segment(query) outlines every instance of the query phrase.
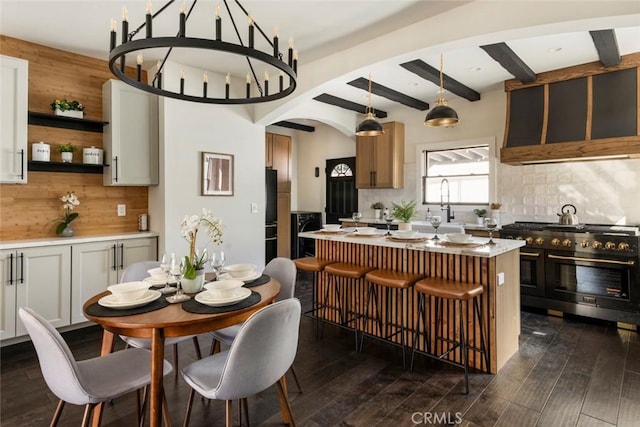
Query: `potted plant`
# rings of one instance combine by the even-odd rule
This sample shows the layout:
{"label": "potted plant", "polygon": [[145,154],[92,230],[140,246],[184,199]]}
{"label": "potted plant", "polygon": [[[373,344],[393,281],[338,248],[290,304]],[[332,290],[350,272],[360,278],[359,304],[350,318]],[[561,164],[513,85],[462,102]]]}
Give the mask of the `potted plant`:
{"label": "potted plant", "polygon": [[185,215],[181,222],[181,235],[189,244],[189,255],[184,256],[184,269],[182,273],[182,286],[185,292],[190,293],[194,293],[200,291],[204,282],[204,268],[207,261],[207,254],[205,249],[200,253],[196,249],[196,240],[200,225],[203,225],[210,242],[218,245],[222,243],[222,225],[220,220],[212,215],[211,210],[203,209],[201,215]]}
{"label": "potted plant", "polygon": [[56,149],[60,154],[61,152],[62,161],[65,163],[71,163],[73,159],[73,154],[76,150],[75,146],[69,143],[65,144],[61,144],[56,147]]}
{"label": "potted plant", "polygon": [[382,215],[381,213],[384,208],[384,207],[383,203],[379,202],[376,202],[372,203],[371,207],[374,211],[374,217],[377,221],[378,220],[382,219]]}
{"label": "potted plant", "polygon": [[484,225],[484,218],[488,210],[479,208],[478,209],[474,209],[473,212],[477,217],[477,224],[480,225]]}
{"label": "potted plant", "polygon": [[399,221],[398,230],[411,230],[411,224],[410,222],[416,212],[416,201],[406,202],[402,201],[399,203],[392,203],[391,216]]}
{"label": "potted plant", "polygon": [[55,99],[50,105],[55,114],[57,115],[76,118],[82,119],[83,117],[84,105],[77,101],[78,100],[68,101],[65,99]]}
{"label": "potted plant", "polygon": [[71,222],[76,219],[79,215],[77,212],[73,212],[74,208],[80,204],[79,199],[72,190],[64,195],[59,200],[63,202],[63,214],[58,218],[53,220],[52,222],[57,222],[56,230],[56,234],[63,237],[72,237],[75,230],[71,227]]}

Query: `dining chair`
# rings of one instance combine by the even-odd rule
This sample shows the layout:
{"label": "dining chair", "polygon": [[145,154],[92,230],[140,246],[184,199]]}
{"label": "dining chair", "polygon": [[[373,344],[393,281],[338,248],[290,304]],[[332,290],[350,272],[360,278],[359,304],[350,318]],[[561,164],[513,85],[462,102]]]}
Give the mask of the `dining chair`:
{"label": "dining chair", "polygon": [[[129,349],[77,362],[61,334],[41,316],[29,308],[20,307],[19,315],[30,336],[36,351],[44,379],[52,393],[59,397],[59,402],[49,425],[56,426],[62,413],[65,403],[85,406],[82,426],[88,426],[91,419],[92,409],[98,404],[148,386],[150,382],[151,356],[149,350],[139,349]],[[172,365],[165,361],[164,366],[165,376],[173,369]],[[138,422],[142,412],[139,407]]]}
{"label": "dining chair", "polygon": [[[290,259],[285,257],[278,257],[271,260],[265,267],[263,274],[267,275],[277,280],[281,286],[280,292],[275,301],[280,301],[294,297],[297,272],[296,264]],[[240,328],[241,324],[237,324],[229,327],[210,332],[213,337],[210,353],[211,355],[220,350],[220,344],[231,345],[235,338]],[[291,372],[298,389],[302,394],[302,389],[296,373],[294,365],[292,363]]]}
{"label": "dining chair", "polygon": [[301,308],[299,300],[295,298],[290,298],[266,306],[254,313],[241,325],[235,338],[229,349],[196,361],[181,370],[183,378],[191,388],[188,401],[183,425],[188,426],[194,396],[196,391],[207,399],[225,400],[225,421],[227,427],[232,426],[232,401],[237,399],[241,400],[258,393],[276,384],[280,402],[286,409],[290,418],[290,425],[295,426],[283,379],[285,374],[292,364],[297,352]]}
{"label": "dining chair", "polygon": [[[133,281],[139,281],[149,276],[148,270],[159,267],[160,261],[141,261],[129,265],[124,271],[120,280],[121,283]],[[165,339],[165,346],[171,345],[173,350],[173,362],[176,367],[175,375],[178,376],[178,343],[191,339],[193,342],[197,358],[201,359],[202,357],[198,340],[196,335],[190,335],[179,337],[172,337]],[[144,338],[137,338],[120,335],[120,338],[126,343],[126,347],[133,347],[151,350],[151,340]]]}

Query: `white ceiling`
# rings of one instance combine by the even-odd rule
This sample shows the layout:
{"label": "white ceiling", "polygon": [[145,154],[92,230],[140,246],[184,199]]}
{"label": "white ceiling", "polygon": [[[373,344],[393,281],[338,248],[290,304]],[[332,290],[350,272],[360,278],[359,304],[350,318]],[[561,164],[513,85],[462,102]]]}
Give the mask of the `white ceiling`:
{"label": "white ceiling", "polygon": [[[293,36],[302,64],[359,44],[469,3],[461,1],[381,0],[294,0],[284,1],[253,0],[241,2],[269,37],[273,36],[274,27],[279,27],[281,51],[286,51],[288,38]],[[122,6],[127,6],[131,31],[144,21],[146,0],[115,1],[93,0],[60,1],[54,0],[0,0],[0,32],[5,35],[105,60],[108,56],[110,19],[117,19],[119,38]],[[505,32],[503,41],[536,73],[599,60],[588,31],[570,32],[557,25],[550,35],[514,38]],[[480,93],[514,77],[477,46],[487,42],[479,40],[474,44],[468,41],[444,51],[444,73]],[[431,104],[437,95],[437,86],[398,66],[400,62],[418,58],[439,69],[439,53],[432,52],[426,40],[424,52],[416,51],[410,59],[390,57],[371,66],[369,71],[376,82]],[[215,1],[199,0],[197,7],[187,24],[188,36],[212,37]],[[634,19],[632,25],[601,27],[592,29],[614,29],[621,55],[640,51],[640,20]],[[354,76],[346,76],[324,84],[320,91],[362,104],[367,104],[366,92],[346,84]],[[154,34],[175,34],[180,0],[154,20]],[[246,72],[236,70],[241,64],[233,63],[229,54],[222,61],[208,62],[207,69],[231,73],[241,78]],[[202,52],[188,51],[181,55],[172,55],[172,61],[202,67]],[[400,105],[373,94],[373,107],[384,110],[396,108]],[[223,40],[236,40],[223,4]],[[246,36],[246,22],[234,13],[242,37]],[[158,58],[145,52],[145,69],[155,64]],[[256,47],[266,51],[271,50],[256,33]],[[154,11],[160,10],[165,1],[152,1]],[[227,0],[232,8],[235,0]],[[427,34],[415,34],[426,39]],[[580,7],[581,2],[576,2],[574,7]]]}

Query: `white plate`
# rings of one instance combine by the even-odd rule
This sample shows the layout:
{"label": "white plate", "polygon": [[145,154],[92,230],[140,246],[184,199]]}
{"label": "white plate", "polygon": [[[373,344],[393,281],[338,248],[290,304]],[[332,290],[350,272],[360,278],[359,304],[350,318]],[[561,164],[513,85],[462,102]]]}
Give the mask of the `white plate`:
{"label": "white plate", "polygon": [[241,301],[247,298],[251,295],[252,290],[245,288],[238,288],[233,291],[233,296],[228,298],[222,299],[211,299],[207,298],[207,292],[202,292],[195,295],[195,300],[200,303],[210,306],[222,306],[231,305]]}
{"label": "white plate", "polygon": [[261,277],[262,273],[260,272],[254,271],[253,273],[247,276],[238,278],[234,278],[228,273],[224,273],[220,275],[220,279],[225,280],[231,279],[236,280],[240,280],[245,282],[249,282]]}
{"label": "white plate", "polygon": [[143,297],[137,300],[126,302],[122,302],[116,299],[114,295],[110,294],[103,297],[98,300],[98,304],[104,307],[115,309],[126,309],[140,307],[152,302],[159,298],[162,295],[161,292],[154,290],[148,290]]}
{"label": "white plate", "polygon": [[[147,277],[141,280],[144,281],[142,282],[148,283],[151,285],[163,285],[167,283],[167,279],[159,280],[154,279],[151,277]],[[171,284],[175,284],[176,282],[175,277],[174,279],[173,277],[169,279],[169,283]]]}
{"label": "white plate", "polygon": [[351,233],[351,235],[367,237],[376,236],[382,236],[385,234],[377,232],[370,233],[364,233],[356,231],[355,231]]}
{"label": "white plate", "polygon": [[399,235],[396,233],[392,233],[392,235],[394,238],[407,240],[418,240],[423,239],[427,236],[423,235],[419,235],[417,232],[415,235],[409,236],[403,236]]}
{"label": "white plate", "polygon": [[445,236],[441,236],[441,241],[454,244],[463,245],[470,245],[477,244],[480,242],[472,237],[468,240],[464,242],[455,242],[446,237],[446,234]]}

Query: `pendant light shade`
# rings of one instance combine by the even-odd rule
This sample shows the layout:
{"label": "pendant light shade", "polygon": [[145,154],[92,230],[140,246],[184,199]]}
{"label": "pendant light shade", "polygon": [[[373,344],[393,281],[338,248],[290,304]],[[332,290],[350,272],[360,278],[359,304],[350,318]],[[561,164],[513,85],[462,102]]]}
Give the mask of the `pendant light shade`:
{"label": "pendant light shade", "polygon": [[366,111],[366,115],[364,120],[357,126],[356,131],[356,136],[377,136],[383,134],[384,130],[381,124],[377,121],[374,113],[371,107],[371,75],[369,75],[369,84],[368,105]]}
{"label": "pendant light shade", "polygon": [[447,101],[444,97],[443,72],[443,57],[441,53],[440,64],[440,86],[438,98],[435,102],[436,106],[430,110],[426,116],[424,124],[431,127],[451,127],[458,123],[459,119],[455,110],[447,105]]}

